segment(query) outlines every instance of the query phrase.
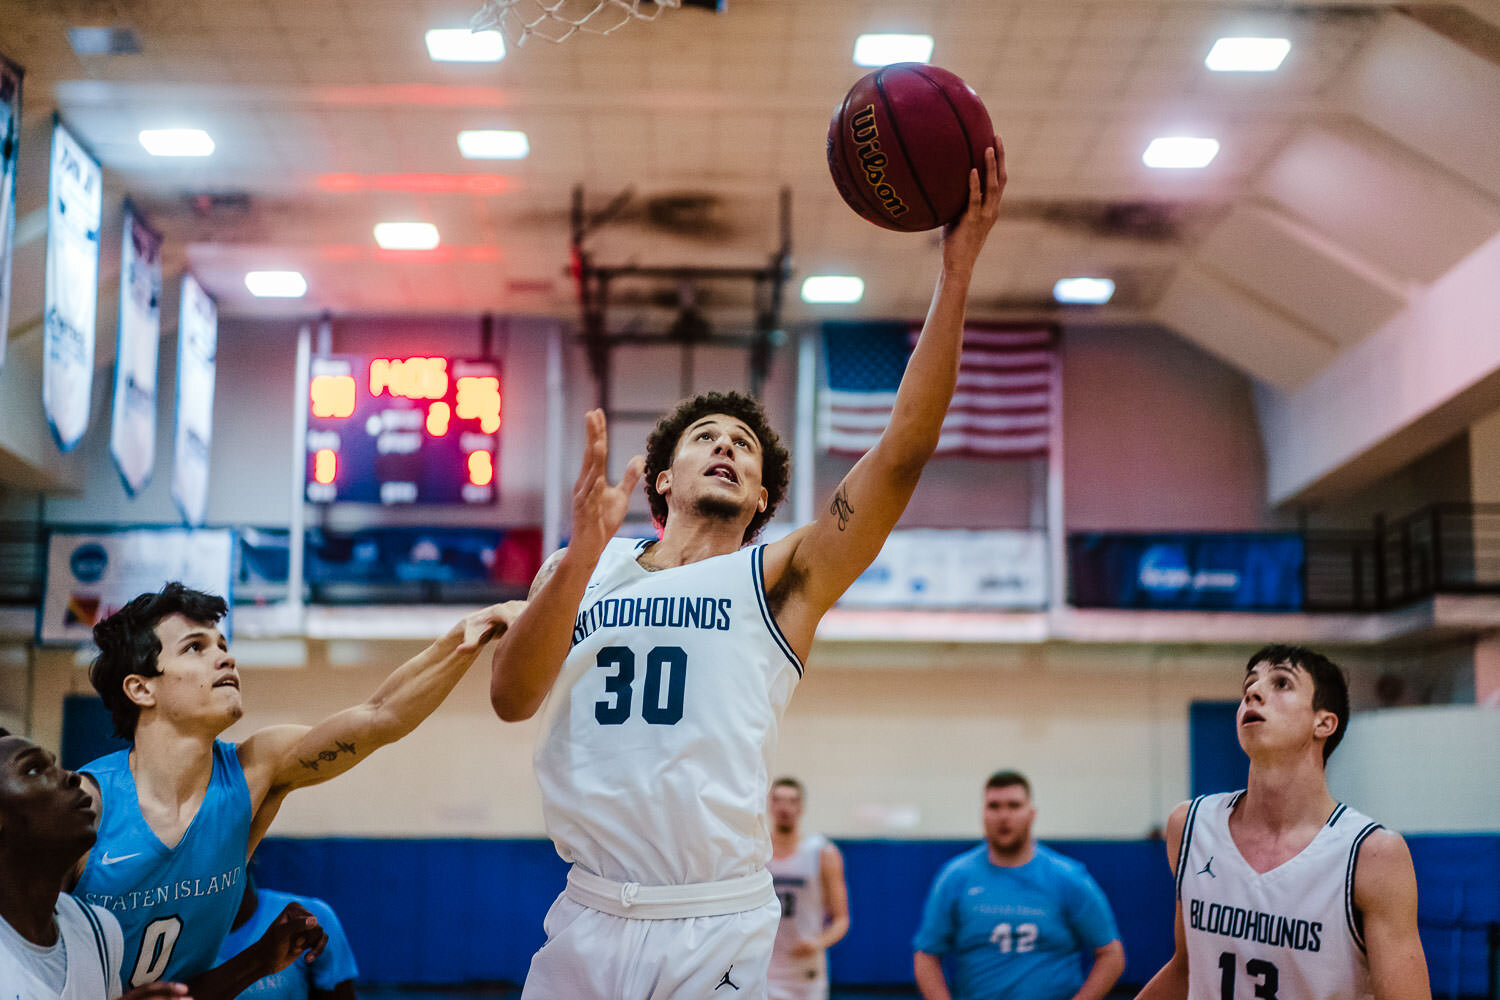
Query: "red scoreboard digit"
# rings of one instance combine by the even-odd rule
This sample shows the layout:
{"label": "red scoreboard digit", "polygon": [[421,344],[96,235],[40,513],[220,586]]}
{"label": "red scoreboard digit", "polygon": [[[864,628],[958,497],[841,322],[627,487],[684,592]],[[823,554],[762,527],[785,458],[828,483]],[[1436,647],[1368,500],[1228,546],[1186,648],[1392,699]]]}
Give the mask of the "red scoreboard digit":
{"label": "red scoreboard digit", "polygon": [[498,495],[498,446],[502,415],[501,378],[498,362],[437,357],[372,358],[326,354],[311,359],[306,440],[306,500],[322,504],[336,501],[393,504],[491,504]]}

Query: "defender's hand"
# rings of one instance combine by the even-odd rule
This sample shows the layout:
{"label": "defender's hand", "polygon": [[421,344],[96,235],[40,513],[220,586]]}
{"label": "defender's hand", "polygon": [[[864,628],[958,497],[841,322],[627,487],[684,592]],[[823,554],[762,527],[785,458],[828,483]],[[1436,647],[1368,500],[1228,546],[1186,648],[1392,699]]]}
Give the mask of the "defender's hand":
{"label": "defender's hand", "polygon": [[255,946],[262,949],[262,958],[270,965],[265,975],[278,972],[290,965],[306,951],[308,962],[314,961],[321,953],[327,942],[327,935],[314,916],[298,903],[288,903]]}
{"label": "defender's hand", "polygon": [[490,606],[466,616],[462,623],[464,636],[460,649],[475,649],[502,636],[526,608],[528,602],[516,600]]}
{"label": "defender's hand", "polygon": [[586,442],[582,467],[574,489],[572,535],[569,542],[569,550],[596,559],[607,543],[619,529],[628,511],[631,494],[641,478],[645,456],[637,455],[632,458],[618,484],[611,484],[608,479],[608,437],[605,417],[602,410],[595,409],[588,413],[586,419]]}

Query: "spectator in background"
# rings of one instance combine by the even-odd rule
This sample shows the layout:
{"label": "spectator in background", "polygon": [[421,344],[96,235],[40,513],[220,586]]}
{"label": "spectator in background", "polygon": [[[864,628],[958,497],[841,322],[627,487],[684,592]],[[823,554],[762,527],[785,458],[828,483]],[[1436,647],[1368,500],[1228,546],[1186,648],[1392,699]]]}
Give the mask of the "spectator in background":
{"label": "spectator in background", "polygon": [[[1103,1000],[1125,969],[1124,950],[1105,896],[1082,865],[1034,842],[1032,828],[1036,813],[1027,779],[1014,770],[992,774],[985,786],[983,821],[986,843],[958,856],[943,867],[931,888],[914,944],[914,968],[917,984],[925,1000]],[[951,991],[941,963],[944,955],[952,957],[954,981]]]}
{"label": "spectator in background", "polygon": [[355,982],[358,970],[354,955],[339,921],[331,907],[321,899],[258,888],[252,873],[247,872],[244,893],[230,933],[221,946],[219,961],[238,952],[261,935],[279,911],[292,902],[298,904],[316,916],[329,939],[320,956],[311,961],[305,956],[280,971],[267,976],[246,989],[240,996],[257,1000],[355,1000]]}

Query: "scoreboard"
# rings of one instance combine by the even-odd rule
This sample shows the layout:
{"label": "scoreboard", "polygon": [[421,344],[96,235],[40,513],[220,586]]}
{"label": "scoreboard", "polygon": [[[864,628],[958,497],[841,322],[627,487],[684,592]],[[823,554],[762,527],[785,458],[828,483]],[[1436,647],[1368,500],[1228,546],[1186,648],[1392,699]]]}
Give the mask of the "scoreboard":
{"label": "scoreboard", "polygon": [[306,443],[306,498],[310,503],[349,502],[393,504],[492,504],[497,498],[498,445],[501,416],[500,368],[497,362],[436,357],[373,358],[345,355],[322,355],[311,358]]}

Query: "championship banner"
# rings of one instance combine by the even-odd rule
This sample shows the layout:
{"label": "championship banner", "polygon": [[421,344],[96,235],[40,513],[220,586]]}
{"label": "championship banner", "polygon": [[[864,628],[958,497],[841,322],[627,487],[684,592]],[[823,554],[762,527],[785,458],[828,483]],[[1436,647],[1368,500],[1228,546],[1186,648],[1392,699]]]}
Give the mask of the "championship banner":
{"label": "championship banner", "polygon": [[1264,611],[1294,611],[1303,609],[1304,542],[1297,534],[1208,533],[1167,535],[1079,534],[1068,537],[1072,605],[1086,607]]}
{"label": "championship banner", "polygon": [[178,336],[176,416],[172,495],[186,523],[195,526],[203,522],[206,507],[212,428],[213,402],[216,370],[217,316],[216,304],[191,275],[185,275],[182,284]]}
{"label": "championship banner", "polygon": [[80,441],[89,423],[92,386],[102,203],[102,169],[58,121],[53,130],[44,303],[43,403],[49,426],[61,451],[71,451]]}
{"label": "championship banner", "polygon": [[[179,581],[192,588],[230,599],[235,534],[229,529],[137,528],[99,531],[54,531],[48,536],[46,581],[38,622],[38,641],[46,643],[86,643],[92,639],[92,626],[141,593],[158,591],[166,582]],[[229,616],[219,626],[227,637],[231,633]]]}
{"label": "championship banner", "polygon": [[879,555],[837,603],[841,607],[1037,609],[1047,604],[1047,546],[1044,532],[993,530],[928,530],[895,531],[888,537]]}
{"label": "championship banner", "polygon": [[0,54],[0,368],[4,364],[9,325],[9,307],[14,240],[15,194],[21,119],[21,90],[24,71]]}
{"label": "championship banner", "polygon": [[122,240],[121,286],[113,394],[110,451],[127,492],[133,496],[141,491],[152,475],[156,434],[157,382],[160,329],[160,301],[162,282],[162,237],[144,224],[127,203]]}

